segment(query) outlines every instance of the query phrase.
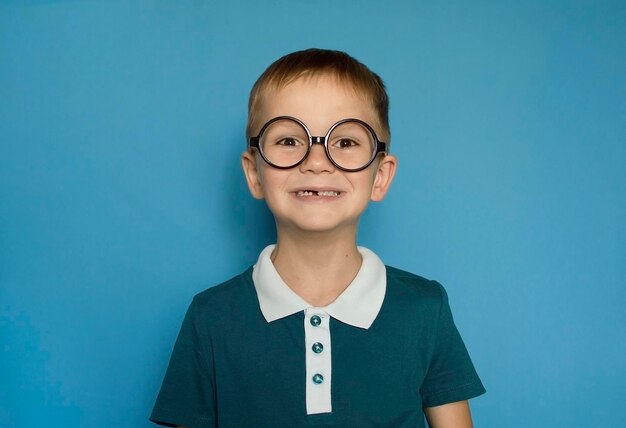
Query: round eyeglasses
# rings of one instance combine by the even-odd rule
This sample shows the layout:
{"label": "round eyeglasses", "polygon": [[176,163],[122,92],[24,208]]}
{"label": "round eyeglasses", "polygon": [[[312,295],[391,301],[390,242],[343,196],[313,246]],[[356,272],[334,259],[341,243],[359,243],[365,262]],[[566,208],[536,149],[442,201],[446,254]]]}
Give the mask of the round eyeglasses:
{"label": "round eyeglasses", "polygon": [[325,136],[312,136],[305,124],[297,118],[286,116],[279,116],[268,121],[261,129],[258,135],[249,139],[248,146],[257,148],[264,161],[275,168],[284,169],[296,167],[306,159],[311,150],[313,144],[323,144],[328,158],[334,166],[344,171],[355,172],[365,169],[372,163],[378,154],[388,152],[388,144],[380,141],[371,127],[366,123],[358,119],[344,119],[332,125]]}

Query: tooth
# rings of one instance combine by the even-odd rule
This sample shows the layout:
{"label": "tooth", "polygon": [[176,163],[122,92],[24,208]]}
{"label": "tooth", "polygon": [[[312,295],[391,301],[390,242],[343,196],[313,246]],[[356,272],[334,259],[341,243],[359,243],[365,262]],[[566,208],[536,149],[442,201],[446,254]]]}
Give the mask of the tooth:
{"label": "tooth", "polygon": [[318,196],[335,197],[339,195],[340,192],[334,191],[298,191],[296,196],[303,197],[316,195]]}

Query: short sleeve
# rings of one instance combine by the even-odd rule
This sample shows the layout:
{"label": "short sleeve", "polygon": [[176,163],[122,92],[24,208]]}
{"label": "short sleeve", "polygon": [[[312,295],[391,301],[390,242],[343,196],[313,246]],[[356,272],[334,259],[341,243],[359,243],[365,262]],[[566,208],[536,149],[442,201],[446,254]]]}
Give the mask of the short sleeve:
{"label": "short sleeve", "polygon": [[440,284],[436,283],[441,293],[441,305],[434,333],[432,352],[428,369],[420,390],[424,407],[432,407],[454,402],[466,400],[483,394],[485,390],[478,376],[462,339],[454,323],[449,304],[447,295],[444,289]]}
{"label": "short sleeve", "polygon": [[160,425],[171,426],[181,425],[187,428],[204,427],[216,427],[216,422],[214,372],[210,340],[207,327],[202,325],[198,316],[197,299],[194,299],[187,311],[181,328],[158,396],[151,415],[150,420]]}

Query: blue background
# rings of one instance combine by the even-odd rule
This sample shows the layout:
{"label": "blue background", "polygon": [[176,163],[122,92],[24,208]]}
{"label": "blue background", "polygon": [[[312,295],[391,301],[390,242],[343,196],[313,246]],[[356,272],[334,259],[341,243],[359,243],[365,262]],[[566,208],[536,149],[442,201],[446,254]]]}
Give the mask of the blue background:
{"label": "blue background", "polygon": [[231,277],[255,261],[260,248],[274,240],[273,222],[263,204],[249,197],[238,163],[244,140],[247,95],[252,83],[268,64],[287,52],[314,46],[346,50],[382,75],[391,96],[392,148],[401,164],[387,201],[370,207],[363,218],[359,242],[377,251],[385,262],[443,282],[449,292],[455,318],[489,393],[471,402],[477,427],[613,427],[623,425],[623,402],[626,395],[626,9],[624,1],[449,2],[413,1],[63,1],[25,0],[0,3],[0,426],[5,427],[148,427],[147,419],[187,304],[195,293]]}

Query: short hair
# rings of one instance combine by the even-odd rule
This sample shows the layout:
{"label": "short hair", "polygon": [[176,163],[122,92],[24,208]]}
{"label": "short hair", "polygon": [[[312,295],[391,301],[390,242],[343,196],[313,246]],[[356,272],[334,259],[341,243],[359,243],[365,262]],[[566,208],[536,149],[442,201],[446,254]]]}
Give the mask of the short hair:
{"label": "short hair", "polygon": [[281,89],[302,76],[330,75],[338,78],[340,82],[349,84],[371,101],[379,122],[383,129],[384,137],[389,141],[390,131],[388,115],[389,101],[383,80],[366,66],[345,52],[334,50],[312,48],[287,54],[270,65],[257,80],[253,86],[250,94],[248,106],[248,121],[246,131],[246,137],[252,137],[251,132],[256,123],[258,111],[265,95],[271,90]]}

